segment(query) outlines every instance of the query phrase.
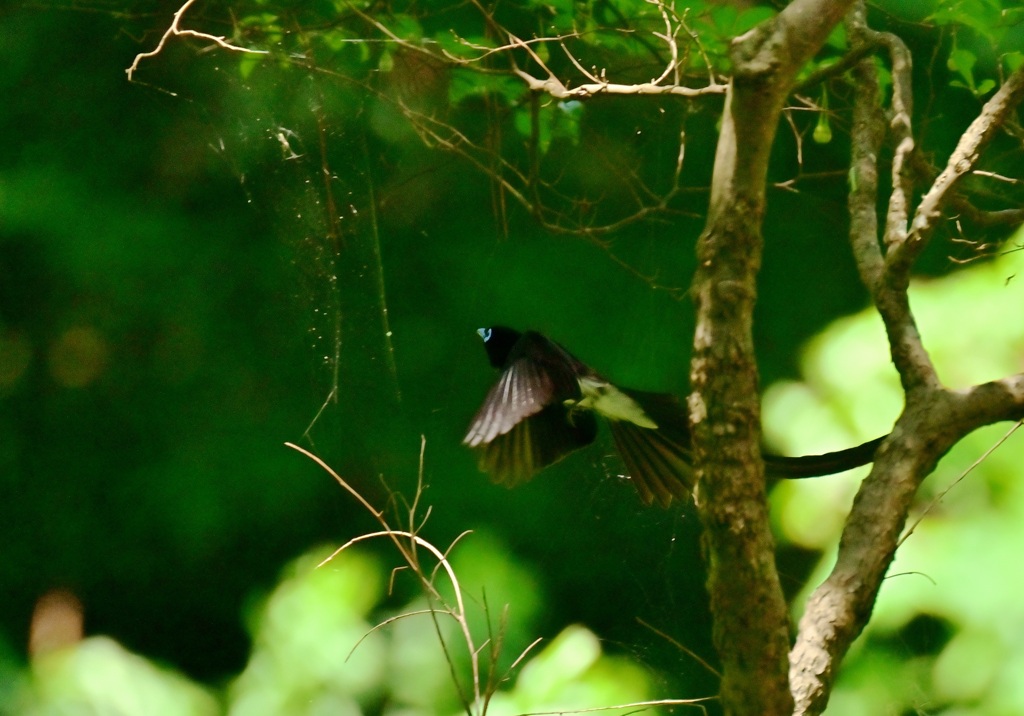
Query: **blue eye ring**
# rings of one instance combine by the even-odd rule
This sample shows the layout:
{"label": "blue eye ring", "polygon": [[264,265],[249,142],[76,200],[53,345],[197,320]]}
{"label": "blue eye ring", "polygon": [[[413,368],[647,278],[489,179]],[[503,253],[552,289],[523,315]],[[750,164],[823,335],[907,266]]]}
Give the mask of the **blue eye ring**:
{"label": "blue eye ring", "polygon": [[492,328],[481,328],[477,330],[478,334],[482,339],[485,343],[489,341],[492,335]]}

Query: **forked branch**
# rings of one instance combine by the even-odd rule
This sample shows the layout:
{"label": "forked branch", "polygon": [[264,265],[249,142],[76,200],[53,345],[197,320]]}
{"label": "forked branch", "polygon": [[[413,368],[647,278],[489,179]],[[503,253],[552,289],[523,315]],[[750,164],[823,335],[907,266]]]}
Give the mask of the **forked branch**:
{"label": "forked branch", "polygon": [[[919,486],[943,455],[964,436],[983,425],[1024,418],[1024,373],[956,392],[941,384],[916,326],[907,295],[912,265],[930,238],[944,205],[951,200],[957,180],[976,166],[982,149],[1024,96],[1024,68],[1013,73],[989,101],[964,134],[946,166],[912,212],[909,203],[914,188],[903,168],[914,148],[909,115],[901,107],[909,107],[909,67],[898,50],[893,56],[895,94],[890,114],[893,119],[886,128],[878,90],[877,70],[871,58],[860,60],[855,71],[855,97],[849,203],[853,252],[861,275],[886,326],[891,353],[906,394],[906,406],[890,437],[878,451],[871,474],[862,484],[844,529],[835,566],[826,581],[816,589],[808,602],[790,658],[790,678],[797,714],[818,714],[825,709],[838,666],[868,620],[883,579],[893,559]],[[879,153],[887,129],[897,147],[893,163],[893,186],[881,243],[876,212],[879,184]],[[862,2],[848,17],[847,28],[852,41],[878,44],[878,35],[867,29]]]}
{"label": "forked branch", "polygon": [[186,0],[174,14],[171,23],[161,37],[157,45],[153,50],[137,54],[132,63],[126,70],[128,80],[132,81],[136,70],[143,59],[151,58],[160,54],[171,37],[189,37],[205,41],[227,50],[243,53],[261,55],[267,55],[268,51],[248,48],[230,43],[225,37],[188,29],[182,29],[180,25],[185,13],[197,0]]}

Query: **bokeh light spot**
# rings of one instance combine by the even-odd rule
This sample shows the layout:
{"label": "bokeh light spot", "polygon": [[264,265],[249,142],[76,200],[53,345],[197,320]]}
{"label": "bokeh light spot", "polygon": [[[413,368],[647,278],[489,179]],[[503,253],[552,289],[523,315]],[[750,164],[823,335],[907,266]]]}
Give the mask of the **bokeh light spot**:
{"label": "bokeh light spot", "polygon": [[102,373],[106,367],[109,350],[107,342],[101,334],[94,328],[86,326],[76,326],[67,330],[55,341],[50,350],[49,357],[50,372],[55,381],[66,387],[77,388],[83,387],[95,381]]}

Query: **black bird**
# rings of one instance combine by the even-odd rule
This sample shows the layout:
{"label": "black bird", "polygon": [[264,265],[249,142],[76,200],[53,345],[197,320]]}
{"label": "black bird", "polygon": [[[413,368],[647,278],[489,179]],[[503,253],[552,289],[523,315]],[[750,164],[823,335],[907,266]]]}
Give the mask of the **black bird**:
{"label": "black bird", "polygon": [[[496,481],[512,487],[531,478],[536,472],[595,440],[598,414],[607,420],[618,452],[643,502],[668,506],[674,498],[683,498],[692,492],[694,481],[690,460],[690,440],[687,413],[676,396],[618,388],[555,342],[532,330],[523,333],[501,326],[479,329],[490,363],[502,372],[472,422],[463,443],[479,451],[479,466]],[[772,476],[791,479],[828,475],[870,463],[883,437],[843,451],[800,457],[764,456],[767,472]]]}

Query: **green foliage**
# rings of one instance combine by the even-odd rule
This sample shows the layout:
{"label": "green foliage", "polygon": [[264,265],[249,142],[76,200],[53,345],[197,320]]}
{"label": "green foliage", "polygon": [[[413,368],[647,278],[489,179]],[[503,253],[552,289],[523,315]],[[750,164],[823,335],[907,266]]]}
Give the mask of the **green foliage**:
{"label": "green foliage", "polygon": [[167,716],[211,716],[220,713],[217,701],[209,691],[192,683],[180,675],[128,651],[116,642],[106,637],[92,637],[73,646],[40,656],[33,664],[31,678],[25,681],[25,689],[13,698],[14,713],[20,716],[46,716],[54,714],[77,713]]}
{"label": "green foliage", "polygon": [[506,76],[496,75],[486,75],[482,76],[472,70],[462,69],[456,69],[451,74],[448,98],[453,105],[457,106],[470,99],[484,97],[491,97],[509,106],[516,106],[528,91],[524,84],[518,79]]}
{"label": "green foliage", "polygon": [[649,675],[638,665],[624,658],[603,656],[599,639],[592,632],[581,626],[570,626],[559,634],[524,667],[512,690],[499,693],[492,701],[489,713],[495,716],[574,709],[600,708],[602,713],[621,715],[635,713],[636,707],[604,709],[613,704],[624,704],[645,700],[650,692]]}
{"label": "green foliage", "polygon": [[[1002,75],[1001,58],[1013,63],[1011,56],[1018,53],[1024,25],[1024,9],[1017,3],[1005,3],[1001,0],[958,0],[941,4],[924,20],[951,30],[954,41],[947,60],[947,66],[953,74],[951,86],[967,89],[977,97],[982,97],[994,89]],[[986,76],[978,79],[978,69]]]}
{"label": "green foliage", "polygon": [[935,11],[930,14],[927,19],[940,25],[967,27],[992,43],[997,44],[1005,34],[1007,28],[1021,20],[1021,7],[1005,8],[1003,0],[954,0],[956,1],[939,3]]}
{"label": "green foliage", "polygon": [[[311,567],[323,553],[302,558],[263,606],[254,637],[255,649],[248,667],[231,689],[232,714],[319,713],[349,702],[353,714],[386,706],[386,710],[425,715],[460,711],[458,694],[452,681],[453,667],[463,688],[469,683],[468,655],[454,620],[437,605],[418,598],[394,611],[383,611],[388,623],[375,627],[363,621],[383,580],[382,569],[357,552],[346,551],[315,571]],[[650,677],[642,668],[625,660],[604,656],[596,637],[583,627],[570,627],[539,652],[526,658],[519,678],[508,670],[530,643],[540,604],[532,575],[509,559],[507,549],[491,538],[470,536],[454,551],[452,562],[472,611],[471,628],[477,643],[502,650],[487,669],[496,669],[499,680],[514,679],[512,691],[500,691],[488,713],[507,713],[500,704],[513,704],[521,712],[549,708],[572,709],[642,700],[650,694]],[[442,651],[439,635],[447,646]]]}
{"label": "green foliage", "polygon": [[[355,82],[376,85],[374,75],[394,73],[397,54],[421,55],[453,66],[448,85],[448,101],[457,108],[470,98],[491,97],[507,107],[519,107],[510,126],[523,138],[533,138],[543,156],[557,139],[579,142],[582,110],[576,103],[541,102],[536,124],[524,99],[525,83],[508,72],[513,65],[543,79],[550,73],[571,77],[570,87],[596,78],[625,83],[648,80],[662,73],[670,57],[664,38],[671,36],[678,46],[684,82],[697,85],[706,82],[709,71],[724,73],[728,66],[728,40],[770,17],[774,11],[764,5],[738,10],[727,4],[692,3],[684,12],[642,0],[620,0],[615,4],[565,1],[561,2],[532,2],[511,9],[500,5],[489,20],[481,12],[459,12],[441,7],[428,9],[400,4],[371,15],[371,8],[346,5],[336,8],[316,5],[297,11],[282,7],[280,15],[267,12],[268,3],[260,3],[250,12],[240,11],[236,29],[237,42],[273,52],[280,60],[302,64],[309,47],[317,47],[316,63]],[[260,56],[241,54],[238,59],[240,76],[247,79],[261,62]],[[495,33],[494,27],[506,27],[531,45],[512,47],[513,37]]]}
{"label": "green foliage", "polygon": [[[575,147],[580,141],[581,121],[584,116],[585,104],[575,100],[557,102],[542,98],[540,106],[528,105],[515,112],[515,126],[518,132],[525,137],[536,135],[537,144],[541,153],[546,154],[554,141],[563,140]],[[536,120],[536,130],[533,128]]]}
{"label": "green foliage", "polygon": [[[344,713],[359,713],[362,708],[381,697],[381,683],[387,671],[387,649],[384,634],[371,631],[372,625],[365,619],[382,594],[384,582],[380,567],[365,555],[353,552],[321,569],[315,565],[330,553],[322,550],[301,558],[286,570],[286,576],[253,617],[253,652],[245,669],[230,689],[231,714],[235,716],[254,716],[278,714],[315,714],[332,708]],[[358,650],[357,658],[349,658],[354,649]]]}
{"label": "green foliage", "polygon": [[951,52],[947,63],[949,68],[961,78],[950,81],[952,86],[961,87],[969,90],[975,95],[979,97],[993,90],[997,86],[994,79],[984,79],[979,84],[975,82],[974,70],[977,60],[976,56],[968,50],[955,49]]}
{"label": "green foliage", "polygon": [[[417,599],[395,612],[381,608],[385,574],[378,561],[365,553],[348,549],[320,568],[316,566],[330,552],[318,549],[292,562],[278,586],[255,608],[251,617],[254,648],[247,667],[223,693],[224,712],[234,716],[393,713],[430,715],[464,713],[452,680],[453,669],[460,679],[468,678],[453,620],[441,607]],[[201,716],[222,713],[215,695],[173,672],[156,666],[105,637],[94,637],[35,659],[27,679],[13,672],[7,700],[20,716],[66,713],[73,708],[125,716]],[[510,659],[500,658],[501,688],[486,711],[493,716],[552,709],[569,710],[640,701],[650,697],[650,673],[625,658],[605,656],[596,635],[581,626],[570,626],[522,663],[521,674],[515,678]],[[510,561],[504,548],[485,538],[455,559],[467,584],[495,597],[514,600],[503,607],[507,619],[492,645],[522,650],[527,645],[523,638],[537,615],[529,613],[533,576]],[[477,604],[480,620],[494,619],[483,600]],[[488,626],[478,619],[474,628],[483,644]],[[367,621],[371,613],[382,622]],[[484,713],[479,703],[473,713]]]}

